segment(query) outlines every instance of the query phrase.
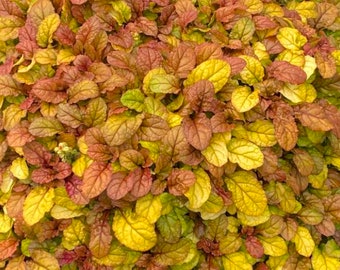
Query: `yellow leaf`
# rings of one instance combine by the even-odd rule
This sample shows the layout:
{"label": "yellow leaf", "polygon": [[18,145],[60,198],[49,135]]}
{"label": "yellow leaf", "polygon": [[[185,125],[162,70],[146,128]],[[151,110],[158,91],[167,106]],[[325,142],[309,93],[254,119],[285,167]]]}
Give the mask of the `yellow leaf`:
{"label": "yellow leaf", "polygon": [[21,120],[21,119],[25,117],[28,111],[20,109],[20,106],[16,104],[12,104],[2,111],[3,113],[2,122],[3,120],[3,128],[7,131],[8,131],[18,124]]}
{"label": "yellow leaf", "polygon": [[19,30],[20,28],[24,23],[22,19],[16,16],[6,16],[2,15],[0,18],[0,41],[6,41],[12,39],[16,39],[18,36]]}
{"label": "yellow leaf", "polygon": [[88,168],[93,161],[87,155],[81,154],[80,157],[75,160],[72,164],[72,172],[79,177],[82,177],[86,169],[87,168]]}
{"label": "yellow leaf", "polygon": [[254,14],[260,13],[262,11],[263,7],[263,2],[260,0],[243,0],[243,3],[246,5],[247,9],[246,9],[249,13]]}
{"label": "yellow leaf", "polygon": [[53,49],[49,49],[40,49],[35,52],[34,57],[34,58],[37,63],[42,64],[49,65],[47,64],[55,65],[56,63],[57,58],[57,54],[55,50]]}
{"label": "yellow leaf", "polygon": [[232,93],[231,102],[235,109],[239,112],[245,112],[250,110],[254,107],[259,103],[259,92],[258,90],[252,91],[249,87],[245,86],[241,87],[237,87]]}
{"label": "yellow leaf", "polygon": [[258,237],[264,249],[264,254],[269,255],[275,257],[281,256],[287,253],[287,246],[285,240],[279,236],[275,236],[270,238],[260,236]]}
{"label": "yellow leaf", "polygon": [[53,200],[54,196],[54,188],[47,189],[49,188],[42,186],[38,186],[33,189],[29,193],[24,202],[23,211],[23,217],[25,222],[30,226],[34,225],[38,222],[44,217],[45,213],[50,211],[53,206],[54,202]]}
{"label": "yellow leaf", "polygon": [[0,233],[2,234],[6,233],[11,230],[13,224],[13,220],[5,213],[0,213],[0,225],[1,223],[0,229]]}
{"label": "yellow leaf", "polygon": [[69,250],[73,250],[76,246],[86,243],[88,241],[89,235],[88,231],[85,224],[80,220],[78,219],[72,219],[72,223],[63,231],[62,246]]}
{"label": "yellow leaf", "polygon": [[229,64],[225,61],[218,59],[210,59],[205,61],[199,65],[189,74],[187,78],[184,82],[185,87],[189,86],[200,80],[209,80],[214,86],[216,92],[222,89],[222,88],[227,82],[229,78],[231,72],[231,68]]}
{"label": "yellow leaf", "polygon": [[292,1],[287,3],[289,4],[287,5],[288,9],[296,11],[301,16],[305,18],[316,18],[318,14],[317,11],[316,7],[316,3],[311,1],[306,1],[298,2]]}
{"label": "yellow leaf", "polygon": [[237,171],[225,179],[228,189],[231,191],[234,203],[238,209],[246,215],[253,216],[259,216],[263,214],[267,207],[267,199],[264,191],[261,184],[256,178],[253,173],[244,171]]}
{"label": "yellow leaf", "polygon": [[251,170],[259,167],[263,165],[264,156],[259,147],[253,143],[243,139],[237,139],[233,138],[228,142],[227,147],[229,160],[234,163],[237,163],[242,169],[247,170]]}
{"label": "yellow leaf", "polygon": [[211,187],[209,175],[201,168],[199,168],[193,171],[196,177],[196,181],[189,189],[184,195],[188,198],[189,202],[189,207],[192,208],[198,208],[202,206],[209,198],[211,190]]}
{"label": "yellow leaf", "polygon": [[159,218],[161,216],[162,206],[161,200],[159,196],[154,196],[150,193],[145,196],[137,200],[135,208],[135,211],[138,216],[142,216],[146,218],[149,222],[150,224],[154,224]]}
{"label": "yellow leaf", "polygon": [[79,82],[78,82],[68,89],[69,101],[69,103],[76,103],[79,101],[97,97],[99,94],[99,89],[98,85],[94,82],[86,79]]}
{"label": "yellow leaf", "polygon": [[11,165],[10,170],[14,177],[15,177],[21,180],[27,179],[29,175],[29,169],[26,162],[24,158],[15,158],[17,159],[13,160]]}
{"label": "yellow leaf", "polygon": [[282,8],[279,4],[273,3],[266,3],[264,4],[263,13],[270,16],[271,17],[275,17],[275,16],[279,17],[283,17],[284,15],[283,9]]}
{"label": "yellow leaf", "polygon": [[279,54],[275,59],[275,60],[279,60],[288,62],[293,65],[300,67],[303,67],[305,63],[305,56],[303,51],[301,50],[285,50]]}
{"label": "yellow leaf", "polygon": [[37,37],[36,37],[38,45],[42,47],[46,47],[50,44],[51,44],[53,40],[52,41],[53,34],[57,29],[58,28],[60,23],[60,19],[58,14],[54,13],[49,15],[45,18],[43,20],[39,26],[38,28]]}
{"label": "yellow leaf", "polygon": [[76,57],[71,49],[62,49],[58,52],[57,57],[57,65],[59,65],[63,63],[68,63],[72,62],[75,58]]}
{"label": "yellow leaf", "polygon": [[210,193],[209,199],[199,208],[190,208],[188,205],[189,210],[193,211],[194,212],[200,212],[202,220],[210,220],[218,218],[220,215],[225,214],[226,210],[223,200],[221,197],[213,193]]}
{"label": "yellow leaf", "polygon": [[158,75],[165,75],[166,73],[166,71],[162,68],[156,68],[151,70],[146,74],[146,75],[143,80],[143,87],[142,87],[145,94],[151,94],[152,92],[150,88],[150,83],[153,76]]}
{"label": "yellow leaf", "polygon": [[317,96],[317,92],[312,84],[306,83],[298,85],[293,84],[285,83],[283,87],[279,91],[284,97],[288,99],[295,104],[307,102],[307,103],[311,103],[315,100]]}
{"label": "yellow leaf", "polygon": [[307,79],[309,79],[314,72],[317,67],[316,60],[312,56],[306,55],[304,64],[303,69],[307,76]]}
{"label": "yellow leaf", "polygon": [[270,63],[270,56],[264,44],[260,42],[255,42],[252,47],[253,47],[254,52],[257,57],[261,62],[262,64],[265,63]]}
{"label": "yellow leaf", "polygon": [[201,152],[204,157],[205,157],[207,161],[215,166],[220,167],[227,163],[228,161],[228,155],[227,144],[231,137],[231,132],[226,132],[228,133],[217,133],[213,134],[212,138],[211,138],[209,146]]}
{"label": "yellow leaf", "polygon": [[261,63],[260,61],[253,57],[245,55],[243,55],[239,57],[246,61],[246,65],[242,71],[240,73],[241,78],[243,82],[252,85],[256,83],[261,82],[264,76],[264,68]]}
{"label": "yellow leaf", "polygon": [[298,228],[294,237],[292,240],[292,242],[294,242],[296,247],[296,251],[301,255],[307,257],[311,256],[312,252],[314,251],[315,245],[314,241],[308,229],[304,227],[300,226],[298,226]]}
{"label": "yellow leaf", "polygon": [[30,253],[32,260],[26,262],[26,266],[25,269],[36,270],[46,270],[44,269],[53,270],[60,270],[59,264],[58,261],[54,255],[44,250],[40,249],[32,249],[32,251],[30,251]]}
{"label": "yellow leaf", "polygon": [[328,255],[318,249],[316,247],[312,254],[312,258],[311,260],[313,268],[313,269],[324,270],[336,270],[340,269],[340,262],[339,258],[327,256]]}
{"label": "yellow leaf", "polygon": [[300,50],[303,45],[307,42],[307,38],[301,34],[298,30],[290,27],[284,27],[279,29],[277,36],[277,38],[283,47],[290,50]]}
{"label": "yellow leaf", "polygon": [[235,252],[224,256],[222,256],[222,260],[224,269],[231,270],[251,270],[253,269],[251,264],[248,262],[247,258],[243,252]]}
{"label": "yellow leaf", "polygon": [[113,221],[112,228],[117,239],[124,245],[134,250],[139,251],[145,251],[149,250],[154,247],[157,242],[157,236],[155,230],[154,225],[149,222],[147,218],[135,214],[130,211],[126,211],[122,212],[120,211],[116,211]]}
{"label": "yellow leaf", "polygon": [[260,215],[259,216],[247,215],[240,211],[237,212],[237,216],[242,225],[248,226],[252,226],[253,227],[264,223],[269,220],[269,219],[271,215],[269,210],[268,207],[267,207],[264,212]]}

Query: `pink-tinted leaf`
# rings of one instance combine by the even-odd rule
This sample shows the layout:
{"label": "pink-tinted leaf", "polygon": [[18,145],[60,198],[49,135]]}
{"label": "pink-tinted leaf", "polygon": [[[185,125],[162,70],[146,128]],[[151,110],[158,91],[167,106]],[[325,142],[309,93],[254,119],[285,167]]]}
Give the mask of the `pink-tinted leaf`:
{"label": "pink-tinted leaf", "polygon": [[131,33],[132,32],[127,29],[121,28],[118,32],[111,35],[108,38],[109,41],[114,48],[121,48],[128,49],[132,47],[133,43],[133,38]]}
{"label": "pink-tinted leaf", "polygon": [[12,256],[16,250],[19,244],[19,242],[17,239],[13,238],[7,238],[9,239],[1,240],[0,243],[0,260],[4,260]]}
{"label": "pink-tinted leaf", "polygon": [[194,147],[199,150],[203,150],[209,145],[211,137],[212,137],[212,129],[210,120],[207,117],[204,113],[199,113],[201,114],[196,115],[194,119],[187,117],[183,120],[183,128],[184,134],[188,142]]}
{"label": "pink-tinted leaf", "polygon": [[87,20],[82,25],[77,32],[76,37],[76,43],[74,46],[76,53],[80,53],[83,51],[85,44],[89,44],[92,43],[101,27],[101,25],[100,20],[95,16],[93,16]]}
{"label": "pink-tinted leaf", "polygon": [[235,75],[239,73],[244,69],[246,65],[246,61],[243,59],[238,57],[234,57],[230,56],[232,57],[223,57],[224,60],[229,63],[229,64],[231,68],[231,75]]}
{"label": "pink-tinted leaf", "polygon": [[68,25],[61,23],[58,28],[54,34],[55,39],[59,41],[62,44],[66,46],[73,46],[73,43],[74,45],[76,39],[75,36],[74,32],[70,29]]}
{"label": "pink-tinted leaf", "polygon": [[98,162],[94,161],[85,171],[83,177],[83,182],[81,188],[81,190],[84,196],[89,199],[93,198],[101,194],[107,187],[111,179],[111,172],[110,165],[106,163],[102,162]]}
{"label": "pink-tinted leaf", "polygon": [[52,154],[42,145],[36,141],[32,141],[24,146],[23,149],[24,156],[27,162],[33,165],[35,165],[42,166],[40,165],[48,164],[52,158]]}
{"label": "pink-tinted leaf", "polygon": [[87,155],[92,159],[96,161],[100,161],[104,162],[109,160],[113,158],[114,157],[116,158],[118,155],[118,153],[113,154],[110,147],[108,145],[102,144],[90,144],[88,148]]}
{"label": "pink-tinted leaf", "polygon": [[54,180],[54,170],[51,168],[37,168],[39,169],[35,169],[32,173],[32,180],[36,183],[41,184],[45,184],[50,182]]}
{"label": "pink-tinted leaf", "polygon": [[195,60],[196,58],[194,50],[191,46],[184,43],[181,43],[178,47],[174,48],[174,49],[169,55],[166,63],[169,70],[174,73],[178,75],[181,78],[186,78],[190,71],[194,69],[196,62]]}
{"label": "pink-tinted leaf", "polygon": [[267,16],[257,15],[255,16],[253,16],[254,23],[257,30],[263,30],[272,29],[276,27],[277,25],[271,18]]}
{"label": "pink-tinted leaf", "polygon": [[293,65],[286,61],[274,61],[271,65],[267,67],[267,71],[268,75],[269,76],[281,81],[286,82],[293,84],[301,84],[305,82],[307,78],[306,74],[300,67]]}
{"label": "pink-tinted leaf", "polygon": [[[132,195],[138,198],[139,198],[145,195],[150,191],[152,183],[152,179],[151,170],[148,168],[143,169],[139,168],[137,168],[136,171],[136,177],[135,182],[130,192]],[[138,174],[138,173],[140,173],[140,178]]]}
{"label": "pink-tinted leaf", "polygon": [[260,258],[262,257],[264,253],[264,249],[259,239],[254,236],[247,236],[245,243],[246,248],[250,255],[255,258]]}
{"label": "pink-tinted leaf", "polygon": [[16,96],[22,93],[22,86],[11,77],[13,76],[7,75],[0,75],[0,94],[3,96]]}
{"label": "pink-tinted leaf", "polygon": [[83,194],[81,189],[83,183],[80,178],[74,175],[72,175],[72,176],[68,178],[65,184],[65,187],[68,194],[71,199],[76,203],[82,205],[87,204],[89,201],[89,199]]}
{"label": "pink-tinted leaf", "polygon": [[95,222],[93,223],[90,237],[89,246],[89,248],[93,256],[98,257],[96,258],[101,258],[105,256],[109,253],[110,245],[111,242],[113,237],[112,237],[110,225],[108,221],[103,217],[99,217],[101,218],[97,218]]}
{"label": "pink-tinted leaf", "polygon": [[34,136],[33,136],[29,133],[28,128],[27,126],[16,126],[9,131],[6,137],[8,144],[11,147],[21,147],[25,145],[25,144],[34,140]]}
{"label": "pink-tinted leaf", "polygon": [[118,200],[124,197],[132,188],[134,184],[138,177],[138,175],[136,178],[136,173],[138,173],[137,169],[128,174],[124,172],[120,172],[114,173],[112,175],[111,180],[107,188],[107,195],[113,200]]}
{"label": "pink-tinted leaf", "polygon": [[136,23],[136,25],[140,30],[140,31],[146,35],[156,37],[158,32],[157,22],[149,20],[145,17],[139,17]]}
{"label": "pink-tinted leaf", "polygon": [[182,195],[189,190],[190,186],[191,186],[195,183],[196,179],[196,178],[195,174],[191,171],[182,169],[173,169],[167,180],[169,192],[174,195],[176,196],[180,196]]}
{"label": "pink-tinted leaf", "polygon": [[136,64],[139,69],[145,74],[152,69],[156,68],[161,66],[162,60],[162,56],[160,52],[156,49],[147,47],[142,47],[138,49],[137,53]]}

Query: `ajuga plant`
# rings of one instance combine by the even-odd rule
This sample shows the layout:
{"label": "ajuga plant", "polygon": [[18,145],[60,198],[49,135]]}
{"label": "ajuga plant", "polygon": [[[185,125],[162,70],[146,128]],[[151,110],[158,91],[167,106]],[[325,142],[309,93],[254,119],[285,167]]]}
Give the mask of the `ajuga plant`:
{"label": "ajuga plant", "polygon": [[0,0],[0,268],[8,270],[142,269],[157,270],[223,269],[232,270],[301,269],[340,270],[340,0],[300,1],[240,0]]}

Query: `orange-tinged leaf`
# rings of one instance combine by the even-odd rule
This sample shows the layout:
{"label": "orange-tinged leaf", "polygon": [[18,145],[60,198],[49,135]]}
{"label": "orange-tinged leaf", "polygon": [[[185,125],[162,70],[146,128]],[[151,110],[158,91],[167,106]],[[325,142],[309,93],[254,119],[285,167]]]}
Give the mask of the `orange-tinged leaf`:
{"label": "orange-tinged leaf", "polygon": [[98,85],[94,82],[89,80],[84,80],[75,84],[70,88],[68,90],[69,99],[69,103],[76,103],[79,101],[94,98],[98,96],[99,96],[99,89]]}
{"label": "orange-tinged leaf", "polygon": [[139,168],[127,174],[126,172],[121,172],[113,173],[111,179],[111,180],[107,188],[107,195],[113,200],[118,200],[122,198],[131,190],[133,186],[135,181],[137,181],[137,174],[140,174],[139,178],[141,175],[140,168]]}
{"label": "orange-tinged leaf", "polygon": [[9,239],[1,240],[0,241],[0,260],[4,260],[10,258],[15,252],[19,244],[19,242],[17,239],[13,238],[7,238]]}
{"label": "orange-tinged leaf", "polygon": [[181,78],[186,78],[190,71],[194,69],[196,63],[195,58],[195,54],[194,49],[190,46],[183,43],[180,43],[178,47],[174,48],[174,49],[169,55],[166,63],[169,70],[173,72]]}
{"label": "orange-tinged leaf", "polygon": [[90,199],[95,197],[99,195],[106,189],[108,185],[111,180],[111,170],[109,164],[102,162],[94,162],[90,164],[90,165],[85,171],[83,177],[83,182],[81,187],[82,193],[87,199]]}
{"label": "orange-tinged leaf", "polygon": [[286,61],[274,61],[272,64],[267,67],[267,71],[269,76],[281,81],[286,82],[293,84],[301,84],[305,82],[307,78],[307,76],[303,69],[290,63]]}
{"label": "orange-tinged leaf", "polygon": [[286,115],[286,117],[283,116],[274,118],[273,122],[275,129],[275,135],[277,140],[279,144],[284,150],[288,151],[294,148],[297,142],[298,136],[298,129],[293,117],[290,115]]}
{"label": "orange-tinged leaf", "polygon": [[333,129],[333,126],[329,120],[328,120],[323,108],[318,104],[314,103],[309,104],[308,102],[308,104],[304,104],[299,106],[296,111],[296,118],[299,119],[303,126],[305,126],[315,131],[327,131]]}
{"label": "orange-tinged leaf", "polygon": [[20,94],[22,90],[22,89],[21,85],[17,82],[9,75],[0,75],[0,94],[4,96],[16,96]]}
{"label": "orange-tinged leaf", "polygon": [[112,241],[111,229],[108,220],[102,217],[103,218],[97,218],[92,227],[91,231],[89,244],[89,248],[94,257],[100,258],[105,256],[109,253],[111,241]]}
{"label": "orange-tinged leaf", "polygon": [[173,169],[167,180],[168,184],[169,192],[174,195],[178,196],[182,195],[189,190],[190,186],[191,186],[195,183],[196,179],[196,178],[195,174],[191,171],[182,169],[178,169],[177,168]]}

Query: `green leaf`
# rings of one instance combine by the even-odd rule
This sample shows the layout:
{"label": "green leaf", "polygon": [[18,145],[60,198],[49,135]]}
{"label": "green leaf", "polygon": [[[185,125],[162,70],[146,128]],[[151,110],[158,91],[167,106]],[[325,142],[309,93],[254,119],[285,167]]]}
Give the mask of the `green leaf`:
{"label": "green leaf", "polygon": [[63,231],[62,246],[69,250],[73,250],[76,246],[87,243],[89,238],[89,235],[88,230],[84,222],[79,219],[72,219],[72,223]]}
{"label": "green leaf", "polygon": [[217,133],[213,134],[208,147],[202,151],[202,155],[206,158],[207,161],[215,166],[220,167],[227,163],[228,161],[228,153],[227,144],[230,139],[231,139],[231,135],[230,131],[225,133]]}
{"label": "green leaf", "polygon": [[300,50],[301,47],[307,42],[307,38],[301,34],[298,30],[290,27],[283,27],[279,29],[277,36],[276,36],[279,41],[284,48],[291,50]]}
{"label": "green leaf", "polygon": [[60,19],[58,14],[54,13],[49,15],[45,18],[43,20],[39,26],[38,29],[37,35],[36,37],[38,45],[45,48],[46,47],[50,44],[52,43],[53,39],[52,40],[53,34],[57,29],[58,28],[60,23]]}
{"label": "green leaf", "polygon": [[237,40],[241,40],[244,44],[249,42],[253,37],[253,35],[255,31],[255,25],[253,21],[250,17],[244,17],[239,19],[233,27],[229,35],[230,38],[233,39]]}
{"label": "green leaf", "polygon": [[127,140],[133,135],[134,135],[142,123],[144,116],[141,114],[135,116],[126,114],[120,114],[116,115],[112,115],[105,123],[101,130],[103,134],[104,138],[108,145],[113,146],[117,146],[123,144]]}
{"label": "green leaf", "polygon": [[254,107],[259,103],[259,90],[251,91],[250,87],[244,86],[242,87],[238,87],[233,90],[231,100],[233,107],[239,112],[246,112],[250,110]]}
{"label": "green leaf", "polygon": [[58,133],[60,133],[64,131],[64,127],[62,125],[57,119],[50,117],[42,117],[40,118],[35,118],[29,127],[29,131],[33,136],[42,137],[47,137],[52,136]]}
{"label": "green leaf", "polygon": [[89,102],[86,109],[86,113],[84,117],[84,123],[88,126],[92,126],[92,127],[100,125],[105,122],[105,121],[107,117],[107,105],[104,99],[99,97],[98,98],[92,99]]}
{"label": "green leaf", "polygon": [[231,254],[238,251],[242,245],[242,239],[238,233],[227,232],[229,233],[223,237],[219,238],[220,245],[219,246],[220,251],[224,254]]}
{"label": "green leaf", "polygon": [[54,202],[53,200],[54,196],[54,188],[49,188],[42,186],[38,186],[30,191],[24,202],[23,209],[23,217],[25,222],[30,226],[31,226],[37,223],[44,217],[45,213],[49,212],[53,206]]}
{"label": "green leaf", "polygon": [[27,262],[27,267],[28,269],[39,270],[58,270],[60,269],[58,261],[53,255],[46,251],[38,249],[34,249],[34,250],[30,252],[32,260]]}
{"label": "green leaf", "polygon": [[189,207],[192,208],[198,208],[202,206],[209,198],[211,190],[210,177],[203,169],[199,168],[193,171],[196,177],[196,181],[195,182],[184,195],[188,198],[189,202]]}
{"label": "green leaf", "polygon": [[244,171],[237,171],[229,176],[225,181],[229,190],[232,192],[233,201],[238,209],[245,214],[251,216],[259,216],[263,214],[267,207],[267,199],[264,191],[260,183],[256,178],[253,173]]}
{"label": "green leaf", "polygon": [[163,215],[157,220],[156,226],[164,240],[170,243],[176,243],[180,239],[182,231],[182,228],[180,220],[175,211],[171,211],[169,214]]}
{"label": "green leaf", "polygon": [[68,89],[69,101],[70,104],[75,103],[79,102],[78,101],[95,98],[100,95],[99,94],[99,89],[98,85],[94,82],[90,80],[83,80],[81,81],[76,83],[71,87]]}
{"label": "green leaf", "polygon": [[327,254],[326,254],[318,249],[319,248],[315,248],[312,254],[312,258],[311,260],[313,268],[313,269],[328,270],[335,270],[340,268],[340,263],[339,258],[327,256]]}
{"label": "green leaf", "polygon": [[284,255],[287,253],[287,245],[284,239],[279,236],[277,236],[269,238],[261,236],[258,237],[264,249],[264,254],[276,257]]}
{"label": "green leaf", "polygon": [[23,20],[16,16],[3,16],[3,14],[0,18],[0,41],[5,41],[13,39],[15,39],[18,37],[19,29],[24,23]]}
{"label": "green leaf", "polygon": [[227,255],[223,256],[222,255],[222,260],[224,269],[233,270],[249,270],[253,269],[251,264],[248,261],[246,255],[242,252],[235,252]]}
{"label": "green leaf", "polygon": [[231,69],[230,65],[226,62],[222,60],[216,59],[209,59],[199,65],[189,74],[187,78],[184,82],[185,87],[189,86],[200,80],[207,80],[211,82],[214,86],[216,92],[222,89],[222,88],[227,82],[231,73]]}
{"label": "green leaf", "polygon": [[228,142],[227,147],[229,154],[229,158],[231,162],[236,163],[243,169],[246,170],[251,170],[259,167],[263,165],[264,158],[263,154],[258,146],[253,143],[243,139],[237,139],[233,138]]}
{"label": "green leaf", "polygon": [[144,101],[145,97],[143,93],[138,89],[133,89],[129,90],[124,93],[123,94],[120,100],[122,104],[130,109],[133,109],[137,111],[138,112],[142,112],[144,108]]}
{"label": "green leaf", "polygon": [[150,224],[154,224],[159,218],[161,216],[162,204],[159,196],[153,196],[150,192],[149,194],[143,197],[138,199],[136,203],[135,210],[136,215],[145,217],[149,222]]}
{"label": "green leaf", "polygon": [[149,250],[154,247],[157,241],[157,236],[155,230],[154,225],[149,222],[147,218],[138,215],[129,211],[120,212],[122,211],[116,211],[113,221],[112,228],[117,239],[124,245],[134,250],[139,251],[145,251]]}
{"label": "green leaf", "polygon": [[308,229],[304,227],[300,226],[298,226],[296,233],[293,239],[292,238],[292,242],[294,242],[296,247],[296,251],[301,255],[307,257],[311,256],[312,252],[314,251],[315,245],[314,241]]}
{"label": "green leaf", "polygon": [[155,255],[154,259],[158,264],[166,266],[178,264],[182,262],[188,256],[192,242],[188,239],[182,238],[176,243],[168,243],[164,241],[156,245],[153,251],[156,255]]}
{"label": "green leaf", "polygon": [[17,159],[13,160],[11,165],[10,170],[14,177],[15,177],[22,180],[27,179],[29,175],[29,169],[26,162],[24,158],[15,158]]}
{"label": "green leaf", "polygon": [[261,82],[264,76],[264,69],[260,61],[253,57],[245,55],[243,55],[239,57],[246,61],[246,65],[240,73],[240,76],[243,82],[248,84],[249,85],[253,85],[256,83]]}

